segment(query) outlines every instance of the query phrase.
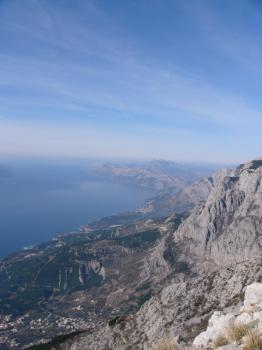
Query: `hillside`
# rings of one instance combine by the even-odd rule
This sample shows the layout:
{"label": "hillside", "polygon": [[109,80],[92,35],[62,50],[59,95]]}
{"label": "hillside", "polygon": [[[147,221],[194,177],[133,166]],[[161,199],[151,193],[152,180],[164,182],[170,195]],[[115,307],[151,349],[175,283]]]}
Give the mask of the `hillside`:
{"label": "hillside", "polygon": [[[262,174],[262,161],[256,160],[245,164],[241,165],[229,174],[220,177],[211,191],[205,203],[194,209],[190,216],[170,235],[163,240],[168,242],[168,254],[172,267],[169,283],[157,295],[153,296],[142,306],[138,312],[113,325],[104,324],[94,330],[75,338],[71,346],[69,341],[64,344],[69,349],[112,349],[116,350],[131,349],[149,349],[156,341],[168,337],[179,337],[181,342],[190,343],[199,332],[205,329],[209,318],[215,310],[230,310],[240,307],[246,286],[253,282],[262,280],[261,246],[262,188],[261,182]],[[152,251],[151,256],[159,255],[166,256],[166,252],[161,251],[158,244]]]}
{"label": "hillside", "polygon": [[181,214],[171,218],[139,221],[120,225],[114,224],[113,217],[110,225],[96,227],[91,224],[86,232],[82,232],[59,236],[51,241],[33,248],[12,255],[0,261],[0,342],[9,348],[19,349],[23,346],[48,339],[56,335],[95,327],[102,321],[113,319],[118,315],[124,316],[134,312],[147,300],[160,289],[158,282],[171,272],[171,263],[161,254],[155,254],[154,249],[157,245],[160,252],[166,251],[165,237],[178,226],[182,218]]}

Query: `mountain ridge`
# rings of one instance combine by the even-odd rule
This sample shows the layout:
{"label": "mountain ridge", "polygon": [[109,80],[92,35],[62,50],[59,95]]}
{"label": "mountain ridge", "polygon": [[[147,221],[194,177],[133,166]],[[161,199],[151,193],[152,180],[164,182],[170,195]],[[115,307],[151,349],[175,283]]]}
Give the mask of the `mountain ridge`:
{"label": "mountain ridge", "polygon": [[171,191],[175,193],[183,189],[188,185],[204,177],[211,176],[215,169],[215,167],[209,166],[201,166],[182,164],[176,162],[157,159],[145,163],[121,165],[110,163],[105,164],[99,167],[95,171],[95,173],[101,176],[106,176],[127,183],[152,189],[159,192],[166,192]]}

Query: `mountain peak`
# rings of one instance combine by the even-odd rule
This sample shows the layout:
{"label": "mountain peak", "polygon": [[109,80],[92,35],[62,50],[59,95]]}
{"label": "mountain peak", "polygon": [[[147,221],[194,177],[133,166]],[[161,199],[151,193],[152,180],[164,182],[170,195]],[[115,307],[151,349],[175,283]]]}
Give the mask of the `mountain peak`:
{"label": "mountain peak", "polygon": [[246,163],[240,164],[236,169],[236,173],[237,171],[241,173],[243,171],[248,169],[253,170],[255,170],[261,167],[262,167],[262,158],[257,158],[253,160]]}

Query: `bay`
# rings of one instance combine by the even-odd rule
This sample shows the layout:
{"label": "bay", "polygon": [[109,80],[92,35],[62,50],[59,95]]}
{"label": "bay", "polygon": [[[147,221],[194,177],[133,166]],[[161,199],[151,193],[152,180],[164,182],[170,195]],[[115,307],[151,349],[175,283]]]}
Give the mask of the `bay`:
{"label": "bay", "polygon": [[4,256],[27,246],[33,245],[51,239],[54,235],[77,230],[82,225],[105,216],[136,209],[142,206],[145,200],[153,194],[150,190],[122,184],[108,179],[98,177],[93,173],[92,166],[86,161],[78,162],[60,161],[12,160],[4,160],[5,177],[0,178],[0,256]]}

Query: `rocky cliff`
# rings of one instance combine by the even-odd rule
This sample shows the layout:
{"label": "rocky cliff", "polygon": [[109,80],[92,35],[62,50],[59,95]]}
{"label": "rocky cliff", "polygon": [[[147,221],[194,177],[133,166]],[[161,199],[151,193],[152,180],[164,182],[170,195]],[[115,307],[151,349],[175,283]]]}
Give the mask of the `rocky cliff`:
{"label": "rocky cliff", "polygon": [[197,260],[209,260],[209,264],[214,264],[220,266],[229,266],[261,256],[262,232],[261,226],[262,220],[262,186],[261,182],[262,174],[262,161],[256,160],[240,166],[228,175],[221,178],[213,188],[206,202],[203,206],[197,207],[190,216],[180,227],[174,234],[174,242],[183,252],[184,257],[189,256]]}

